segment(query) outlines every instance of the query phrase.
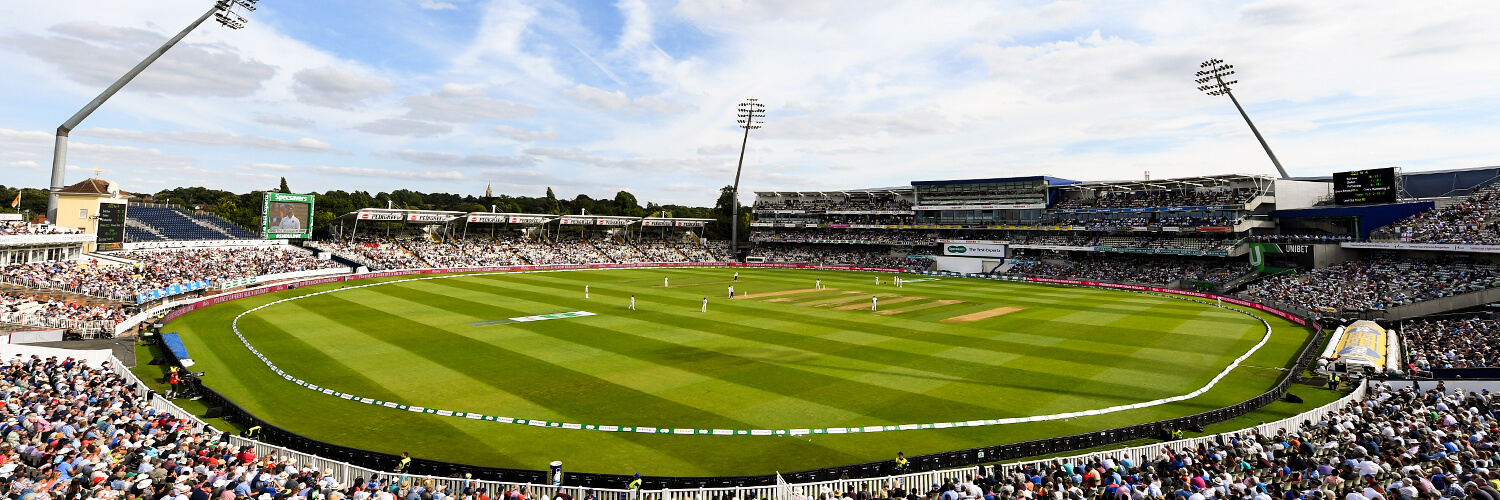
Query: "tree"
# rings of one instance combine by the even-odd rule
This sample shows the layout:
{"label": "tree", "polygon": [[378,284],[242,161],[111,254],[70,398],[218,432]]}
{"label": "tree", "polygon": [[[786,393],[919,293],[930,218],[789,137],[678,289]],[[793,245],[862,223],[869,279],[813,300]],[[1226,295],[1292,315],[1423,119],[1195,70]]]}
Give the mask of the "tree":
{"label": "tree", "polygon": [[559,214],[560,205],[551,187],[549,186],[546,191],[545,197],[543,201],[542,208],[547,214]]}
{"label": "tree", "polygon": [[643,211],[634,195],[627,191],[622,190],[617,193],[614,199],[614,202],[618,215],[639,217],[643,215]]}
{"label": "tree", "polygon": [[286,177],[280,177],[280,185],[278,191],[280,193],[287,194],[291,194],[291,191],[285,178]]}

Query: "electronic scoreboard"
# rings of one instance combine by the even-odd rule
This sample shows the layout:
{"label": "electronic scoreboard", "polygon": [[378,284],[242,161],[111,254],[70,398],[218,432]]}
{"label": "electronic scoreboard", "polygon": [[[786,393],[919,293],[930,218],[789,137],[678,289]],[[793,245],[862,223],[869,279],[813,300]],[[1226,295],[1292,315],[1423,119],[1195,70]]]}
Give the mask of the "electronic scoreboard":
{"label": "electronic scoreboard", "polygon": [[1334,202],[1339,205],[1394,203],[1398,199],[1397,174],[1395,167],[1334,173]]}

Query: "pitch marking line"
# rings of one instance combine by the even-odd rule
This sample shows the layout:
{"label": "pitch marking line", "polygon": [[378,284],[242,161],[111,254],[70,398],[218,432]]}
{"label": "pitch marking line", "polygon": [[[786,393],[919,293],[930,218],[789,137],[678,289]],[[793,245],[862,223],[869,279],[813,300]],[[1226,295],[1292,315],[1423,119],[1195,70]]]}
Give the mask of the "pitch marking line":
{"label": "pitch marking line", "polygon": [[[242,312],[231,321],[231,329],[246,348],[276,374],[295,384],[317,392],[348,400],[406,411],[453,417],[550,428],[666,434],[779,436],[813,434],[840,434],[997,425],[1071,419],[1150,407],[1192,399],[1210,390],[1268,342],[1273,330],[1268,321],[1247,311],[1229,309],[1260,320],[1266,330],[1260,341],[1234,360],[1205,385],[1186,394],[1144,402],[1083,411],[1036,416],[915,424],[836,428],[756,430],[734,429],[675,429],[663,427],[641,427],[553,422],[434,409],[366,398],[314,385],[285,372],[250,344],[238,327],[238,321],[246,315],[274,305],[341,291],[408,282],[485,275],[501,275],[507,272],[492,272],[433,276],[387,281],[321,291],[273,301]],[[1160,295],[1164,297],[1212,305],[1216,304],[1192,298]],[[907,308],[913,310],[944,302],[963,302],[959,301],[937,301]],[[570,270],[522,271],[520,272],[565,272]],[[879,314],[889,314],[897,311],[880,311]]]}
{"label": "pitch marking line", "polygon": [[472,322],[466,324],[477,327],[490,326],[523,322],[530,322],[557,319],[592,316],[597,314],[586,311],[569,312],[502,319]]}
{"label": "pitch marking line", "polygon": [[1018,306],[1008,306],[952,317],[941,320],[942,323],[960,323],[976,321],[993,317],[1001,316],[1022,310],[1027,308]]}

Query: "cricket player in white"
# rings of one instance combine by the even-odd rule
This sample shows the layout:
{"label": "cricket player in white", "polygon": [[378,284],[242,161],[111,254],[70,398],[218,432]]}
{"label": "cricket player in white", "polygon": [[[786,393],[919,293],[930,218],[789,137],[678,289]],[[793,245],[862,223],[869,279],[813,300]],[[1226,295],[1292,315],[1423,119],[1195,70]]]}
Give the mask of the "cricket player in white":
{"label": "cricket player in white", "polygon": [[878,297],[876,297],[872,296],[872,306],[871,311],[876,311],[878,308]]}
{"label": "cricket player in white", "polygon": [[665,278],[664,276],[664,287],[668,287],[669,285],[669,278]]}
{"label": "cricket player in white", "polygon": [[819,290],[823,288],[821,284],[821,279],[819,279],[815,281],[815,289],[819,289]]}
{"label": "cricket player in white", "polygon": [[585,298],[588,299],[589,297],[589,287],[587,284],[585,287]]}
{"label": "cricket player in white", "polygon": [[733,287],[732,285],[728,287],[728,297],[732,299],[733,298],[735,293],[734,286]]}
{"label": "cricket player in white", "polygon": [[636,310],[636,299],[634,295],[630,296],[630,301],[629,310]]}
{"label": "cricket player in white", "polygon": [[706,313],[708,302],[707,298],[705,296],[702,301],[701,312]]}

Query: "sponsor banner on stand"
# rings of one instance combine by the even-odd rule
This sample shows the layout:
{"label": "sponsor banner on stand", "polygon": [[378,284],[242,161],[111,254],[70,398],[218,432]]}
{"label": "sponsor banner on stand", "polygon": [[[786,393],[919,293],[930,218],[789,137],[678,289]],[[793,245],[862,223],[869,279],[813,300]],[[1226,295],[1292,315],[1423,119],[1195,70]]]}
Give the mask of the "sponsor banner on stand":
{"label": "sponsor banner on stand", "polygon": [[1500,245],[1439,244],[1423,243],[1393,243],[1365,242],[1341,242],[1340,246],[1344,248],[1371,249],[1417,250],[1464,252],[1487,253],[1500,253]]}
{"label": "sponsor banner on stand", "polygon": [[1005,258],[1007,255],[1007,246],[1002,244],[988,244],[966,243],[942,242],[943,255],[948,256],[976,257],[993,258]]}
{"label": "sponsor banner on stand", "polygon": [[357,216],[357,220],[384,221],[398,221],[403,219],[403,214],[396,212],[372,212],[360,211]]}

